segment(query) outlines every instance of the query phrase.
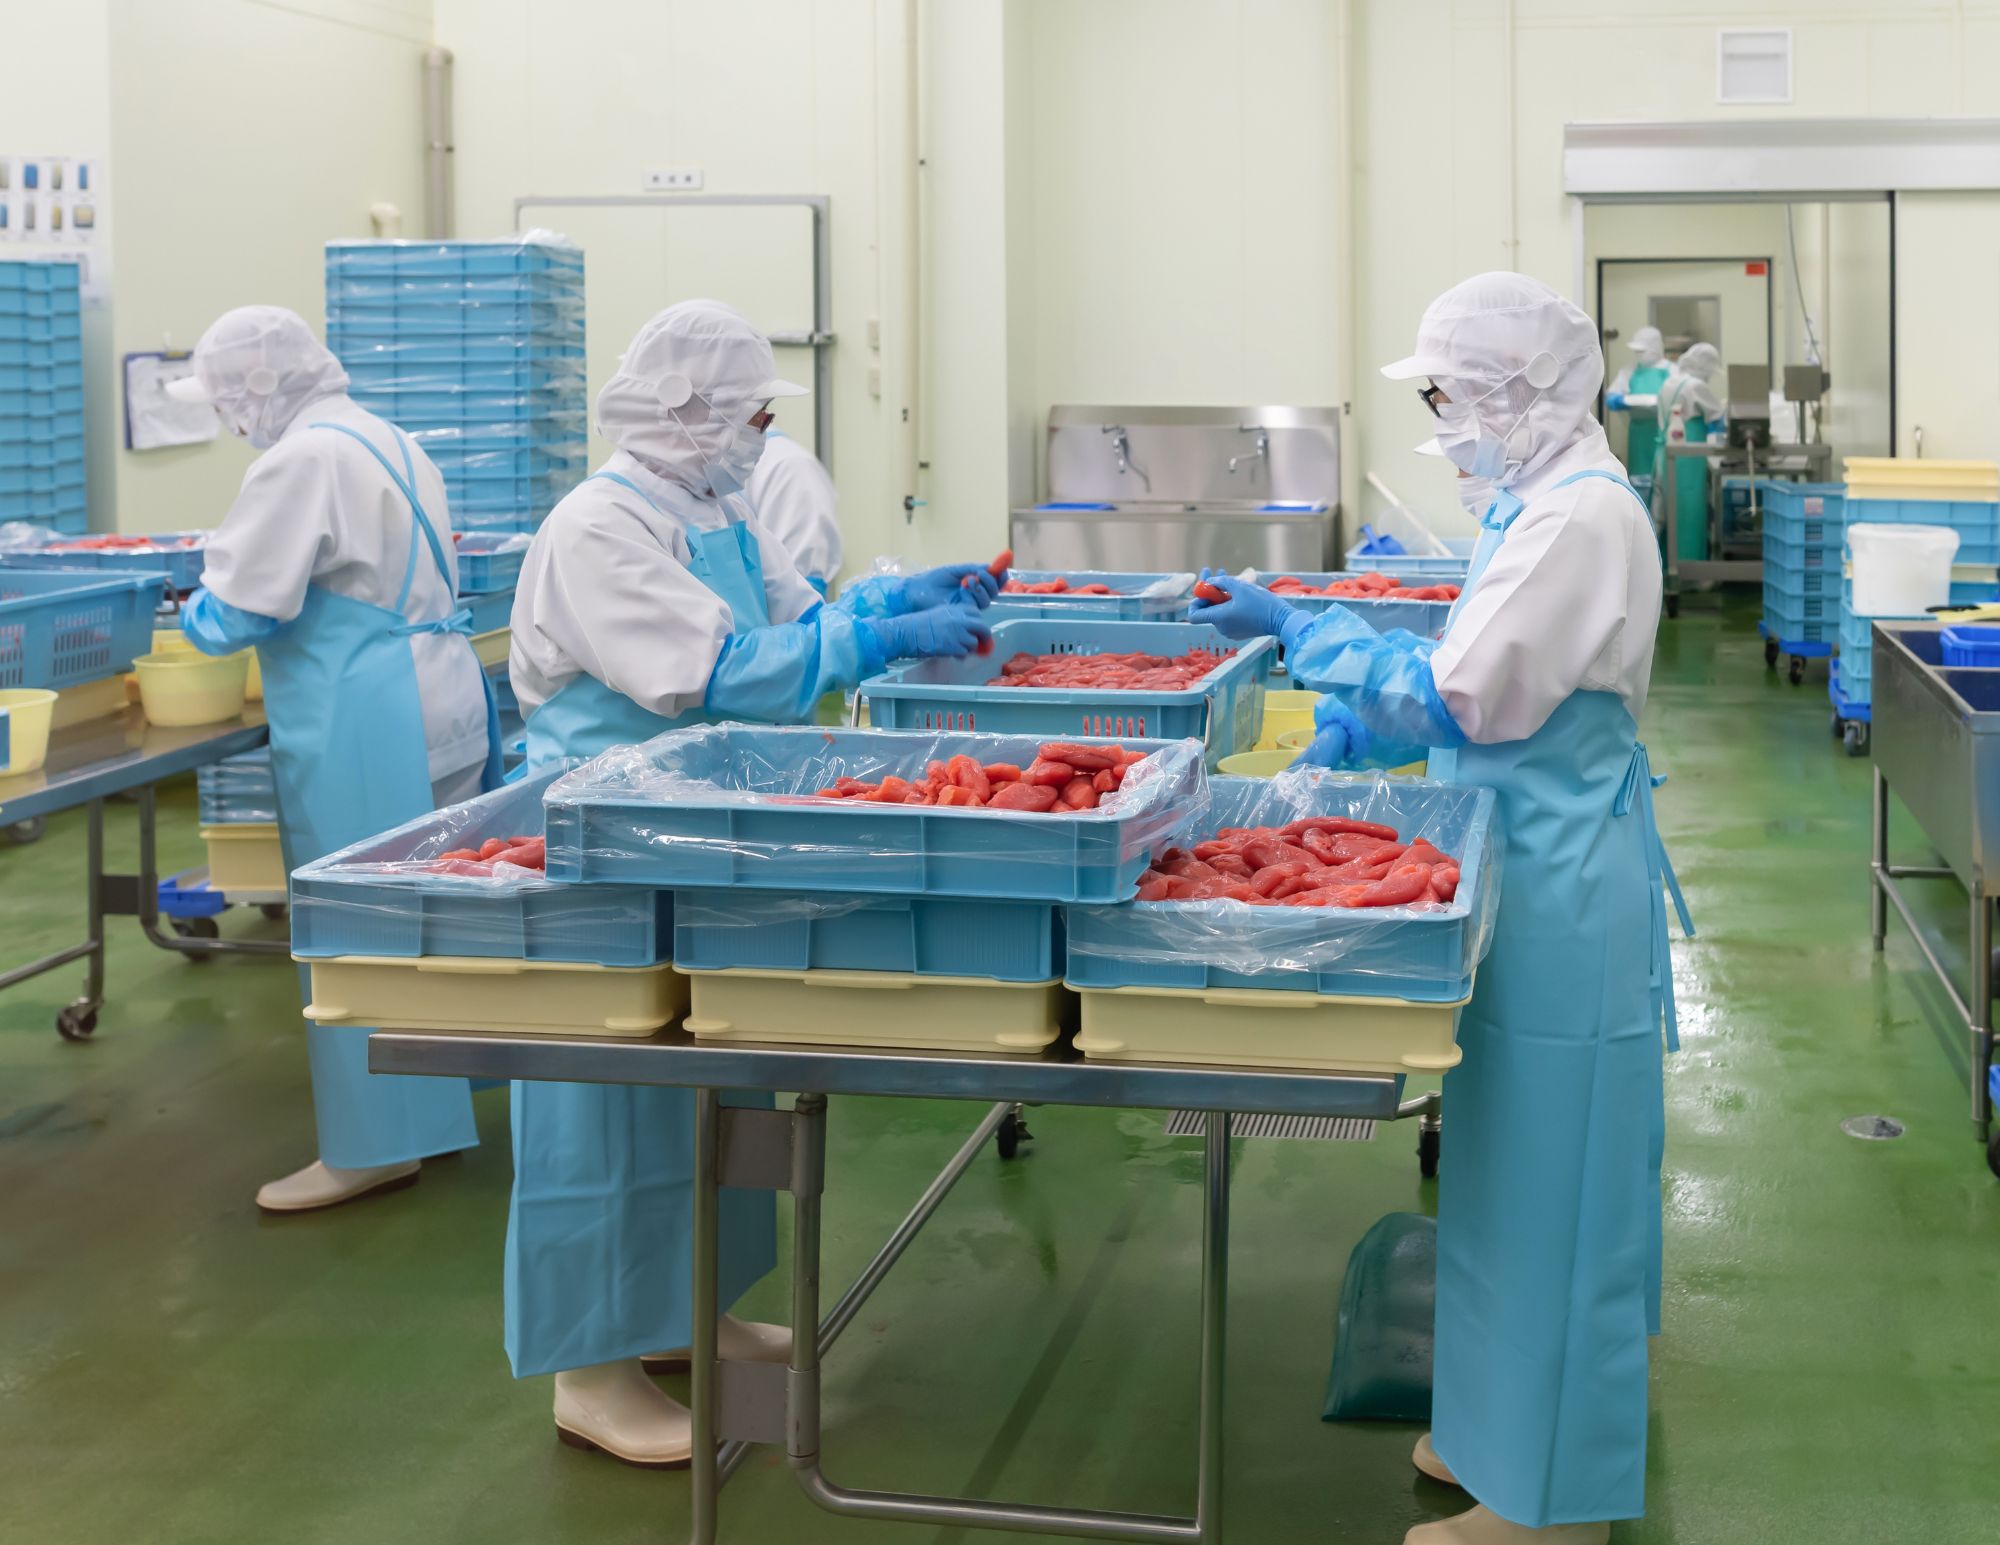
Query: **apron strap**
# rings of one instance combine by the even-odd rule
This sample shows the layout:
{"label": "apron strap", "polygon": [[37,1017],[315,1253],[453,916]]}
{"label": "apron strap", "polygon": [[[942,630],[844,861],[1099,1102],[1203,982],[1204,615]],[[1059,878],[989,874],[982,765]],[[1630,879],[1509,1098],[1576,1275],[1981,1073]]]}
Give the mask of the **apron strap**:
{"label": "apron strap", "polygon": [[418,622],[407,622],[391,630],[397,636],[407,637],[420,634],[445,635],[456,633],[471,637],[473,633],[473,614],[469,608],[460,608],[446,617],[430,621]]}
{"label": "apron strap", "polygon": [[381,466],[408,502],[413,518],[410,552],[394,610],[403,612],[414,579],[416,547],[419,531],[428,544],[436,567],[453,602],[458,598],[451,566],[446,560],[440,539],[424,511],[415,489],[414,463],[407,438],[392,425],[405,470],[401,475],[387,458],[366,436],[349,426],[328,421],[310,423],[310,428],[329,429],[347,435],[365,448]]}
{"label": "apron strap", "polygon": [[635,493],[657,513],[663,515],[667,514],[650,494],[627,477],[615,472],[601,470],[586,477],[584,481],[601,479],[613,482]]}
{"label": "apron strap", "polygon": [[1666,900],[1670,895],[1684,937],[1695,937],[1695,929],[1678,880],[1658,832],[1652,795],[1653,789],[1667,780],[1652,775],[1645,743],[1637,741],[1613,808],[1614,815],[1624,816],[1637,811],[1641,820],[1648,872],[1651,916],[1650,982],[1656,1014],[1663,1028],[1668,1051],[1679,1051],[1680,1044],[1668,936]]}

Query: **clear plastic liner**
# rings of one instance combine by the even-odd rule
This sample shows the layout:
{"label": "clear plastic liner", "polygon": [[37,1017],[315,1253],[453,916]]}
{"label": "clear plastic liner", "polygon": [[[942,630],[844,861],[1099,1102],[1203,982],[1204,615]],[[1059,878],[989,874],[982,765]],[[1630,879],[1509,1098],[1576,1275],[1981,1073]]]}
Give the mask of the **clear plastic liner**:
{"label": "clear plastic liner", "polygon": [[1425,780],[1344,774],[1297,765],[1270,779],[1212,779],[1209,809],[1175,833],[1175,844],[1188,849],[1225,827],[1276,827],[1314,816],[1342,817],[1394,827],[1403,843],[1422,838],[1459,862],[1461,873],[1454,901],[1413,906],[1351,909],[1250,904],[1227,900],[1137,902],[1115,907],[1068,908],[1069,979],[1077,986],[1247,987],[1448,1001],[1464,996],[1489,945],[1501,892],[1494,797],[1492,790]]}
{"label": "clear plastic liner", "polygon": [[[691,887],[986,896],[1033,900],[1110,900],[1131,894],[1137,875],[1174,830],[1196,816],[1207,800],[1202,746],[1194,741],[723,725],[677,729],[639,746],[616,747],[558,780],[546,794],[551,872],[567,878]],[[1012,763],[1025,768],[1044,744],[1060,740],[1097,746],[1123,745],[1149,753],[1094,810],[1039,813],[987,808],[894,805],[819,798],[816,791],[846,777],[877,783],[891,774],[921,784],[929,763],[967,754],[982,764]]]}
{"label": "clear plastic liner", "polygon": [[63,534],[54,528],[24,521],[0,522],[0,551],[27,550],[39,549],[65,539]]}
{"label": "clear plastic liner", "polygon": [[440,869],[442,855],[457,848],[478,848],[487,837],[538,836],[542,830],[542,797],[571,761],[405,824],[301,867],[291,875],[293,954],[315,958],[355,955],[410,957],[435,955],[580,961],[615,966],[651,965],[671,958],[671,899],[660,892],[559,883],[537,870],[496,860],[484,874],[460,860]]}
{"label": "clear plastic liner", "polygon": [[507,534],[481,534],[475,537],[469,535],[461,545],[461,553],[468,555],[493,556],[526,551],[532,542],[532,535],[525,533]]}
{"label": "clear plastic liner", "polygon": [[204,825],[276,823],[278,816],[270,750],[267,745],[204,766],[197,771],[199,821]]}

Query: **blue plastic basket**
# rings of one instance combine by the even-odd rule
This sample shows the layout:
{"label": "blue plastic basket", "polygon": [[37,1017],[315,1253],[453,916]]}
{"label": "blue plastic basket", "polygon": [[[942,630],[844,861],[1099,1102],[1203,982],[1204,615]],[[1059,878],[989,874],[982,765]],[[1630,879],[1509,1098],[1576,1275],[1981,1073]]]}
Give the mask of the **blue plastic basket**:
{"label": "blue plastic basket", "polygon": [[[41,412],[24,405],[20,411],[5,414],[0,419],[0,455],[81,460],[85,454],[83,416],[81,408],[61,414]],[[22,399],[26,394],[8,393],[7,398]],[[64,396],[80,396],[80,393],[65,393]],[[25,464],[17,459],[8,464]]]}
{"label": "blue plastic basket", "polygon": [[0,565],[0,688],[58,689],[128,671],[135,658],[150,651],[154,614],[164,597],[165,574],[108,575],[92,571],[18,569]]}
{"label": "blue plastic basket", "polygon": [[1062,973],[1060,914],[1056,904],[928,897],[865,898],[789,893],[682,890],[675,893],[674,961],[687,969],[739,969],[876,971],[1042,983]]}
{"label": "blue plastic basket", "polygon": [[1773,619],[1767,614],[1758,624],[1759,635],[1766,639],[1776,641],[1784,652],[1800,658],[1826,658],[1833,653],[1834,628],[1826,628],[1826,636],[1806,639],[1782,637],[1776,629]]}
{"label": "blue plastic basket", "polygon": [[1836,719],[1868,724],[1872,722],[1872,706],[1868,684],[1864,681],[1857,687],[1847,679],[1845,656],[1830,663],[1828,683],[1829,697]]}
{"label": "blue plastic basket", "polygon": [[356,866],[416,864],[463,845],[476,848],[485,837],[531,834],[541,829],[541,799],[560,769],[552,769],[446,810],[432,813],[297,869],[291,879],[293,954],[313,958],[364,955],[410,958],[433,955],[586,962],[609,966],[647,966],[672,958],[672,898],[666,892],[630,887],[583,886],[527,877],[500,886],[474,878],[415,872],[373,872]]}
{"label": "blue plastic basket", "polygon": [[581,341],[527,339],[474,335],[452,338],[403,336],[391,331],[343,336],[342,329],[329,325],[328,345],[347,369],[389,366],[418,375],[433,371],[530,366],[562,367],[573,370],[587,369],[585,349]]}
{"label": "blue plastic basket", "polygon": [[197,770],[198,812],[202,825],[224,825],[270,823],[278,819],[270,747],[264,746],[205,765]]}
{"label": "blue plastic basket", "polygon": [[82,353],[80,337],[72,330],[67,337],[51,340],[28,340],[0,337],[0,366],[24,367],[32,369],[69,366],[81,367]]}
{"label": "blue plastic basket", "polygon": [[473,447],[462,442],[442,443],[425,440],[423,449],[449,483],[454,477],[470,484],[491,481],[567,476],[574,480],[580,477],[585,469],[584,441],[581,436],[556,442],[563,449]]}
{"label": "blue plastic basket", "polygon": [[[1121,743],[1159,756],[1144,782],[1110,808],[1059,815],[994,810],[881,805],[815,799],[810,791],[845,774],[878,778],[883,768],[921,781],[927,760],[963,752],[983,762],[1028,763],[1047,736],[898,734],[892,731],[727,724],[665,734],[643,747],[608,753],[551,791],[545,803],[549,875],[566,881],[709,889],[731,888],[1044,901],[1114,901],[1134,894],[1138,877],[1174,831],[1202,809],[1208,785],[1195,744],[1128,738]],[[665,759],[677,770],[668,788],[655,775]]]}
{"label": "blue plastic basket", "polygon": [[1814,656],[1825,653],[1838,636],[1839,617],[1825,617],[1808,621],[1783,610],[1775,609],[1767,602],[1765,613],[1760,625],[1760,631],[1764,637],[1778,640],[1786,652]]}
{"label": "blue plastic basket", "polygon": [[[1836,626],[1844,609],[1841,595],[1836,593],[1795,598],[1767,589],[1765,597],[1766,614],[1778,619],[1781,629],[1803,628],[1809,624],[1824,623],[1830,628]],[[1805,638],[1811,636],[1803,632],[1784,631],[1784,636]]]}
{"label": "blue plastic basket", "polygon": [[82,382],[81,362],[52,365],[32,365],[0,361],[0,393],[26,393],[41,394],[62,391],[80,391]]}
{"label": "blue plastic basket", "polygon": [[221,915],[229,907],[225,895],[208,882],[206,869],[185,870],[159,880],[156,892],[158,911],[166,917],[184,919],[211,918]]}
{"label": "blue plastic basket", "polygon": [[[1351,610],[1379,633],[1399,628],[1427,638],[1441,634],[1447,622],[1452,603],[1447,601],[1375,600],[1285,595],[1284,600],[1302,610],[1318,614],[1336,604]],[[1272,581],[1289,575],[1321,589],[1332,581],[1355,578],[1370,569],[1356,571],[1319,572],[1296,570],[1256,572],[1256,582],[1268,587]],[[1412,577],[1416,584],[1461,584],[1464,576],[1438,575]],[[1373,569],[1399,578],[1392,569]]]}
{"label": "blue plastic basket", "polygon": [[1794,603],[1810,598],[1838,596],[1842,586],[1842,572],[1838,562],[1830,567],[1793,568],[1787,564],[1766,560],[1763,577],[1766,597],[1782,597]]}
{"label": "blue plastic basket", "polygon": [[456,544],[460,597],[490,594],[499,591],[510,591],[515,587],[525,556],[525,550],[499,552],[492,550],[506,539],[487,533],[468,533]]}
{"label": "blue plastic basket", "polygon": [[[919,731],[964,731],[1057,737],[1104,735],[1204,741],[1210,762],[1254,745],[1260,732],[1266,676],[1276,654],[1276,640],[1264,638],[1237,645],[1206,624],[1162,622],[1086,622],[1058,619],[997,623],[992,654],[908,662],[863,682],[857,692],[868,703],[871,723],[883,728]],[[1236,651],[1194,686],[1179,691],[1027,688],[993,684],[1003,662],[1015,653],[1054,654],[1145,653],[1175,658],[1196,649]]]}
{"label": "blue plastic basket", "polygon": [[1943,663],[1950,667],[2000,668],[2000,626],[1990,625],[1961,624],[1941,629],[1940,644]]}
{"label": "blue plastic basket", "polygon": [[[1078,988],[1254,989],[1451,1003],[1468,996],[1493,906],[1494,793],[1421,780],[1300,780],[1301,814],[1351,816],[1394,825],[1407,835],[1421,834],[1461,862],[1461,879],[1453,903],[1412,916],[1390,917],[1364,909],[1313,909],[1212,902],[1147,902],[1067,908],[1067,982]],[[1253,823],[1258,806],[1268,807],[1275,785],[1268,779],[1213,778],[1210,811],[1198,827],[1201,837],[1221,827]],[[1251,972],[1240,969],[1243,949],[1268,949],[1272,962],[1326,956],[1330,963],[1320,970],[1277,964]],[[1225,943],[1235,966],[1218,964]],[[1184,923],[1185,948],[1176,935],[1175,923]]]}
{"label": "blue plastic basket", "polygon": [[[66,551],[56,547],[33,550],[12,550],[3,559],[10,566],[139,574],[163,573],[169,588],[178,593],[190,592],[200,584],[205,562],[205,551],[202,547],[161,549],[153,551],[122,549],[74,549]],[[165,533],[171,538],[197,533]]]}
{"label": "blue plastic basket", "polygon": [[77,290],[80,280],[80,263],[74,259],[58,259],[53,261],[10,259],[0,262],[0,291],[44,291]]}
{"label": "blue plastic basket", "polygon": [[12,424],[32,426],[35,432],[50,428],[60,432],[82,433],[83,395],[80,386],[34,392],[14,385],[0,388],[0,417]]}
{"label": "blue plastic basket", "polygon": [[1842,567],[1843,531],[1835,531],[1827,538],[1811,542],[1794,540],[1766,528],[1763,537],[1763,557],[1767,570],[1776,566],[1799,572],[1824,569],[1838,573]]}
{"label": "blue plastic basket", "polygon": [[[461,593],[460,601],[472,614],[472,628],[474,635],[509,628],[516,587],[510,583],[504,587],[495,591],[473,594]],[[472,535],[468,534],[466,541],[472,540]]]}
{"label": "blue plastic basket", "polygon": [[473,277],[524,274],[582,275],[585,266],[582,249],[510,239],[490,240],[328,242],[324,252],[328,276],[351,274],[403,274],[415,277]]}
{"label": "blue plastic basket", "polygon": [[67,535],[82,534],[87,516],[88,504],[84,486],[78,485],[51,490],[43,489],[12,491],[0,488],[0,522],[23,521],[50,526]]}
{"label": "blue plastic basket", "polygon": [[1187,573],[1184,584],[1169,587],[1156,595],[1137,594],[1145,588],[1178,577],[1172,573],[1152,572],[1029,569],[1011,569],[1009,579],[1036,584],[1061,577],[1073,586],[1100,583],[1112,588],[1114,595],[1001,595],[984,614],[989,622],[1061,618],[1094,621],[1185,620],[1195,576]]}

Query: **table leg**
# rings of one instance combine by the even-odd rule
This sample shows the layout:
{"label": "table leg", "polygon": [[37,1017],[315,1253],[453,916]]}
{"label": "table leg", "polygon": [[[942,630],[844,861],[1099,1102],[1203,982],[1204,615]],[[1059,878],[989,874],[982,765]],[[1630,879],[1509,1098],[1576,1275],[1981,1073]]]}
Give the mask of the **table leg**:
{"label": "table leg", "polygon": [[1994,928],[1993,902],[1986,892],[1981,875],[1970,889],[1971,978],[1968,1005],[1968,1029],[1971,1037],[1970,1068],[1972,1118],[1976,1137],[1984,1144],[1989,1138],[1992,1112],[1988,1075],[1993,1056],[1992,955]]}
{"label": "table leg", "polygon": [[718,1351],[719,1157],[720,1091],[707,1088],[695,1089],[694,1155],[692,1324],[690,1329],[691,1482],[691,1545],[714,1545],[717,1531],[718,1477],[716,1419],[716,1380]]}
{"label": "table leg", "polygon": [[78,1002],[85,1012],[93,1013],[102,1005],[105,987],[104,830],[104,812],[102,799],[93,799],[87,805],[87,935],[92,947],[87,957],[87,975],[83,998]]}
{"label": "table leg", "polygon": [[1199,1461],[1196,1522],[1201,1545],[1220,1545],[1223,1521],[1227,1302],[1230,1188],[1230,1114],[1211,1111],[1207,1119],[1204,1203],[1202,1317],[1199,1410]]}
{"label": "table leg", "polygon": [[1884,948],[1887,925],[1887,899],[1884,892],[1885,874],[1888,864],[1889,787],[1880,766],[1872,769],[1872,830],[1870,898],[1871,906],[1871,927],[1873,947],[1878,953]]}

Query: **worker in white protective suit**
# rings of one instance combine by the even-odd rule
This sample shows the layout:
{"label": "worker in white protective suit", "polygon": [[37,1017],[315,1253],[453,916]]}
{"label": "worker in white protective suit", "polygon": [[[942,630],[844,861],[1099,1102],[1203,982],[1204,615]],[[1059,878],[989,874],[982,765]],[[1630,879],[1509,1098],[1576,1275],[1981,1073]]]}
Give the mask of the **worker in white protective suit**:
{"label": "worker in white protective suit", "polygon": [[[1675,444],[1705,444],[1723,423],[1726,408],[1711,386],[1723,363],[1715,346],[1701,341],[1689,347],[1671,369],[1658,392],[1653,504],[1656,517],[1664,521],[1667,448]],[[1677,559],[1698,561],[1708,556],[1709,463],[1703,458],[1682,458],[1675,463]]]}
{"label": "worker in white protective suit", "polygon": [[[458,606],[456,561],[443,478],[410,438],[348,398],[346,373],[301,317],[280,307],[254,306],[227,312],[204,333],[193,354],[191,374],[167,387],[177,399],[211,403],[225,426],[263,451],[206,550],[203,581],[181,613],[181,628],[199,649],[217,655],[255,645],[261,666],[283,851],[288,870],[499,784],[499,741],[490,688],[469,641],[470,616]],[[256,1203],[271,1212],[309,1211],[416,1180],[422,1159],[475,1146],[477,1138],[466,1081],[370,1075],[364,1029],[313,1025],[308,1032],[319,1157],[305,1169],[260,1188]]]}
{"label": "worker in white protective suit", "polygon": [[1607,411],[1625,413],[1627,426],[1625,464],[1634,476],[1652,477],[1658,438],[1656,410],[1657,394],[1669,375],[1662,332],[1656,327],[1650,325],[1639,327],[1627,346],[1635,358],[1620,369],[1608,387],[1606,401]]}
{"label": "worker in white protective suit", "polygon": [[764,448],[745,488],[745,496],[761,528],[780,543],[809,584],[824,599],[843,558],[841,534],[836,519],[838,496],[833,479],[815,454],[774,427],[766,432]]}
{"label": "worker in white protective suit", "polygon": [[[601,468],[555,507],[526,554],[512,614],[511,678],[526,718],[529,769],[646,740],[678,726],[724,721],[803,722],[825,692],[850,686],[896,657],[967,655],[993,636],[980,617],[1002,581],[979,564],[945,566],[914,577],[871,577],[826,605],[741,498],[763,451],[772,400],[805,392],[777,377],[770,344],[736,311],[715,301],[688,301],[663,310],[640,330],[596,401],[599,431],[618,448]],[[674,1088],[517,1082],[513,1095],[514,1185],[506,1248],[504,1334],[516,1377],[555,1373],[554,1416],[560,1439],[643,1467],[682,1467],[691,1455],[691,1415],[647,1378],[648,1367],[685,1366],[692,1312],[692,1094]],[[719,1304],[732,1303],[775,1262],[773,1194],[729,1190],[720,1209]],[[790,1355],[790,1332],[724,1317],[718,1325],[722,1357],[781,1362]],[[737,1095],[732,1104],[769,1104],[769,1095]]]}
{"label": "worker in white protective suit", "polygon": [[1411,1529],[1407,1545],[1604,1545],[1611,1521],[1643,1513],[1647,1417],[1647,1334],[1658,1327],[1662,1039],[1674,1039],[1665,891],[1679,898],[1653,826],[1651,772],[1636,730],[1647,692],[1663,583],[1650,520],[1589,412],[1604,376],[1596,329],[1581,311],[1532,278],[1493,272],[1446,291],[1422,316],[1416,353],[1383,369],[1392,380],[1417,379],[1437,448],[1458,467],[1461,497],[1481,529],[1463,593],[1439,641],[1377,632],[1339,603],[1315,615],[1227,574],[1210,578],[1229,598],[1191,611],[1234,637],[1279,636],[1296,679],[1327,695],[1309,758],[1329,765],[1395,764],[1428,747],[1431,775],[1496,791],[1502,892],[1492,942],[1458,1032],[1464,1060],[1444,1078],[1445,1132],[1438,1209],[1433,1428],[1412,1456],[1420,1471],[1465,1489],[1478,1505],[1452,1519]]}

